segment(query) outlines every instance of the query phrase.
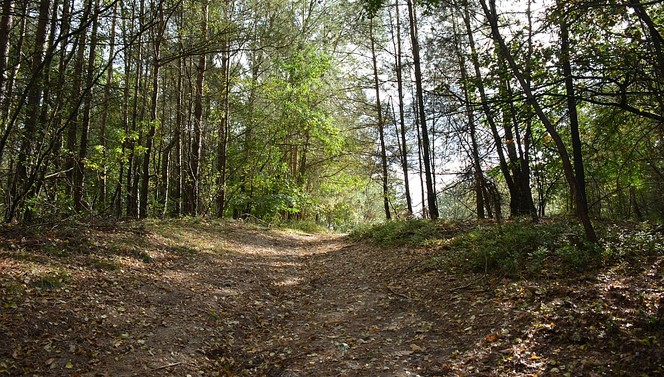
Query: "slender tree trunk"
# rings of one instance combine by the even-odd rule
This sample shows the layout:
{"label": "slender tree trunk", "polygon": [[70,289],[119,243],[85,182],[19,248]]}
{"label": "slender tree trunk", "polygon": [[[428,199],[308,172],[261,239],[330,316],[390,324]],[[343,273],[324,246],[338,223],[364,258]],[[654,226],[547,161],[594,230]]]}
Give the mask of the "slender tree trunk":
{"label": "slender tree trunk", "polygon": [[[129,152],[127,169],[126,192],[126,215],[129,217],[138,217],[138,172],[137,174],[138,157],[136,151],[136,145],[140,145],[140,138],[136,141],[136,135],[138,135],[139,103],[143,97],[144,90],[142,89],[144,79],[143,52],[143,36],[141,32],[136,40],[135,47],[136,48],[134,59],[136,63],[136,70],[134,80],[132,104],[131,105],[131,115],[130,129],[127,135],[129,139],[128,148]],[[139,15],[136,17],[134,8],[132,8],[132,18],[138,18],[139,22],[139,27],[144,24],[144,0],[140,0],[139,7]]]}
{"label": "slender tree trunk", "polygon": [[383,201],[386,219],[391,220],[391,213],[389,205],[387,167],[387,160],[385,144],[384,129],[384,124],[381,100],[380,99],[380,84],[378,76],[378,71],[376,54],[375,50],[374,23],[373,17],[370,22],[370,38],[372,58],[372,63],[375,89],[377,118],[378,122],[377,126],[379,134],[380,144],[380,150],[382,174],[381,177],[383,193]]}
{"label": "slender tree trunk", "polygon": [[99,141],[102,148],[102,159],[103,163],[99,185],[99,208],[102,209],[105,207],[107,200],[108,170],[107,155],[108,157],[107,130],[108,114],[110,107],[111,93],[111,89],[113,85],[114,71],[114,66],[113,62],[115,53],[115,32],[117,20],[117,16],[118,2],[113,4],[113,10],[111,18],[111,24],[109,32],[110,33],[108,57],[108,69],[104,91],[100,124],[100,130]]}
{"label": "slender tree trunk", "polygon": [[[230,112],[229,101],[230,79],[230,45],[228,37],[225,35],[222,46],[221,72],[222,80],[222,93],[220,105],[221,109],[221,117],[218,132],[219,145],[217,149],[217,178],[216,217],[223,218],[226,207],[227,161],[227,151],[229,139],[229,118]],[[229,12],[229,0],[225,1],[226,12]]]}
{"label": "slender tree trunk", "polygon": [[[183,212],[182,195],[184,184],[183,161],[183,135],[184,131],[183,122],[183,114],[184,110],[183,101],[184,61],[183,57],[179,57],[178,60],[176,106],[175,143],[175,182],[173,196],[174,205],[173,210],[173,215],[180,216]],[[184,50],[180,41],[180,51]]]}
{"label": "slender tree trunk", "polygon": [[[20,22],[18,28],[18,39],[16,43],[12,43],[12,49],[8,51],[12,59],[7,61],[12,63],[13,68],[7,72],[4,72],[6,76],[3,91],[3,100],[0,104],[0,116],[3,120],[1,123],[3,132],[0,136],[0,163],[2,162],[7,141],[16,123],[14,115],[11,110],[11,104],[17,75],[21,67],[23,47],[25,39],[27,21],[28,17],[26,16],[28,3],[26,0],[20,9]],[[11,173],[7,178],[11,180]],[[15,7],[12,11],[16,11]],[[11,182],[8,186],[11,187]]]}
{"label": "slender tree trunk", "polygon": [[418,150],[418,177],[420,185],[420,192],[422,203],[422,218],[429,218],[429,212],[427,207],[426,192],[425,184],[422,175],[423,170],[422,146],[422,142],[419,123],[419,116],[417,100],[415,93],[411,93],[415,101],[413,101],[413,109],[414,127],[416,131],[417,142]]}
{"label": "slender tree trunk", "polygon": [[509,165],[505,156],[503,145],[493,113],[489,105],[489,101],[484,84],[484,80],[481,73],[481,68],[472,30],[468,5],[464,9],[464,21],[471,51],[471,60],[473,64],[475,76],[475,81],[480,95],[481,105],[494,140],[499,161],[499,166],[509,191],[511,203],[510,208],[513,215],[520,215],[514,212],[515,204],[520,196],[517,189],[512,176],[510,172]]}
{"label": "slender tree trunk", "polygon": [[[197,70],[194,106],[194,114],[193,125],[194,125],[190,167],[190,172],[187,196],[188,203],[187,214],[192,215],[198,214],[198,207],[200,188],[200,170],[201,148],[201,136],[203,112],[203,95],[207,58],[205,54],[201,54],[198,61]],[[201,42],[207,41],[208,15],[208,1],[206,0],[203,5],[201,27]]]}
{"label": "slender tree trunk", "polygon": [[159,1],[157,12],[157,24],[154,39],[154,51],[152,71],[152,87],[149,118],[150,122],[148,133],[146,137],[145,152],[142,163],[142,172],[139,199],[140,206],[138,214],[140,218],[146,218],[148,214],[148,197],[150,173],[150,160],[152,156],[153,142],[156,130],[156,123],[159,121],[157,117],[157,110],[159,89],[159,76],[162,38],[165,27],[164,22],[163,3]]}
{"label": "slender tree trunk", "polygon": [[455,38],[455,50],[458,55],[461,78],[463,85],[463,89],[466,113],[471,144],[471,148],[470,153],[473,164],[474,185],[476,200],[476,214],[479,219],[485,218],[485,206],[490,218],[492,214],[489,195],[487,188],[482,168],[476,132],[475,115],[471,99],[469,85],[470,83],[466,67],[466,61],[461,49],[456,30],[456,21],[453,23]]}
{"label": "slender tree trunk", "polygon": [[402,147],[401,152],[401,159],[402,169],[404,176],[404,186],[407,205],[408,217],[413,216],[412,196],[411,198],[408,165],[408,147],[406,135],[405,114],[404,107],[403,76],[402,71],[403,67],[402,60],[402,48],[401,31],[400,10],[398,2],[399,1],[395,1],[396,45],[395,69],[397,81],[397,87],[399,111],[399,119],[401,143]]}
{"label": "slender tree trunk", "polygon": [[83,116],[81,127],[81,133],[78,154],[76,160],[74,179],[74,209],[79,212],[83,210],[85,206],[83,198],[84,194],[85,168],[85,158],[87,157],[89,138],[88,136],[90,127],[90,115],[92,107],[92,88],[95,77],[95,63],[97,42],[98,20],[98,2],[95,0],[88,3],[89,7],[94,10],[92,21],[92,28],[90,37],[90,41],[86,79],[85,83]]}
{"label": "slender tree trunk", "polygon": [[576,208],[577,215],[583,212],[588,212],[588,204],[586,190],[586,184],[582,150],[582,145],[580,137],[578,115],[570,57],[570,47],[568,25],[563,18],[560,25],[561,49],[561,62],[565,79],[566,95],[572,145],[574,168],[578,193],[580,197],[580,203],[581,208]]}
{"label": "slender tree trunk", "polygon": [[412,50],[415,73],[416,95],[421,129],[422,149],[423,160],[427,193],[427,201],[429,212],[429,216],[432,220],[436,220],[439,215],[437,203],[437,196],[434,188],[432,168],[430,153],[430,146],[423,95],[422,75],[421,70],[416,14],[412,0],[407,0],[408,9]]}
{"label": "slender tree trunk", "polygon": [[[82,92],[85,77],[84,73],[86,60],[85,55],[87,39],[87,28],[83,28],[77,36],[76,53],[74,65],[72,89],[72,94],[69,113],[69,118],[73,120],[69,125],[67,130],[65,142],[66,154],[66,159],[65,167],[69,192],[73,195],[75,209],[81,208],[82,204],[76,202],[81,199],[76,197],[77,193],[76,185],[79,178],[80,170],[80,165],[77,160],[77,139],[79,130],[83,127],[82,122],[82,118],[79,116]],[[81,20],[81,26],[88,23],[91,11],[91,1],[87,0],[85,3]]]}
{"label": "slender tree trunk", "polygon": [[[13,9],[13,0],[3,0],[2,2],[0,20],[0,104],[5,102],[5,92],[7,76],[7,67],[9,54],[10,34],[13,19],[12,15]],[[6,118],[0,116],[0,135],[4,135],[6,131]],[[1,166],[4,147],[4,143],[0,143],[0,164]]]}

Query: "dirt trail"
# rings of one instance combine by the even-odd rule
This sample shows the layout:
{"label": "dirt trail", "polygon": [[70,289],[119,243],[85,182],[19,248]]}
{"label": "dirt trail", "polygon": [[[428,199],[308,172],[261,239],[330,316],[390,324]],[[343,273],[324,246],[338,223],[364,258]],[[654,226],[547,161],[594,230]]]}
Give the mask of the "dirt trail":
{"label": "dirt trail", "polygon": [[[227,225],[222,228],[192,224],[188,226],[164,225],[134,236],[93,233],[83,237],[90,251],[56,258],[34,249],[31,254],[3,253],[1,275],[7,289],[12,283],[19,292],[11,305],[5,304],[0,331],[10,336],[0,339],[0,372],[11,375],[158,376],[162,375],[281,376],[421,376],[448,374],[447,360],[467,348],[472,319],[464,318],[471,301],[456,299],[449,289],[459,282],[447,281],[439,271],[421,269],[422,251],[378,250],[353,244],[341,235],[309,235],[260,230],[240,225]],[[62,273],[62,285],[35,288],[34,280]],[[499,322],[499,316],[490,313],[491,321],[483,320],[483,327]],[[430,287],[431,273],[438,275],[436,284]]]}
{"label": "dirt trail", "polygon": [[349,241],[345,236],[296,234],[235,224],[177,221],[130,225],[72,227],[54,231],[0,228],[0,376],[377,376],[603,376],[664,375],[663,327],[644,314],[654,310],[643,292],[660,292],[664,256],[651,257],[588,274],[516,280],[459,272],[438,259],[446,256],[440,246],[384,248]]}

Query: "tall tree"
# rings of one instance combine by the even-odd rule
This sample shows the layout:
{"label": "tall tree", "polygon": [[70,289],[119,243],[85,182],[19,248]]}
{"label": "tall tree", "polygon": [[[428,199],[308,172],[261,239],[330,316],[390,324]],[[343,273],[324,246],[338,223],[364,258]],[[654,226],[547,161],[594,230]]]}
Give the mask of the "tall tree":
{"label": "tall tree", "polygon": [[152,82],[148,133],[146,137],[146,141],[142,164],[142,171],[140,193],[139,201],[140,205],[139,212],[139,217],[144,218],[148,216],[148,195],[150,176],[150,161],[152,156],[153,142],[158,121],[157,113],[159,90],[161,60],[161,49],[166,20],[164,18],[163,2],[159,1],[156,7],[154,19],[157,25],[153,33],[153,45]]}
{"label": "tall tree", "polygon": [[398,98],[400,134],[401,140],[401,162],[404,179],[404,188],[407,206],[408,216],[412,216],[413,212],[412,199],[410,191],[408,159],[408,146],[406,133],[405,116],[405,110],[403,82],[402,45],[401,32],[400,9],[398,1],[395,1],[395,22],[391,25],[396,27],[396,31],[391,28],[395,51],[395,69],[397,84],[397,92]]}
{"label": "tall tree", "polygon": [[[207,54],[201,53],[198,58],[196,66],[196,74],[194,103],[193,124],[193,137],[191,147],[188,174],[188,180],[186,186],[186,203],[185,214],[194,215],[198,214],[199,208],[200,180],[202,131],[203,115],[203,100],[205,75],[207,67]],[[207,41],[208,35],[209,2],[206,0],[201,5],[201,13],[200,36],[202,42]]]}
{"label": "tall tree", "polygon": [[388,175],[387,158],[385,145],[384,118],[380,95],[380,85],[378,73],[378,65],[376,56],[374,28],[375,28],[373,17],[370,21],[370,28],[369,26],[370,36],[371,51],[375,93],[376,99],[377,127],[379,135],[380,147],[381,169],[382,171],[381,178],[383,194],[383,201],[386,219],[391,220],[391,214],[389,202],[388,179]]}
{"label": "tall tree", "polygon": [[427,192],[426,194],[429,214],[429,217],[434,220],[438,218],[439,214],[437,202],[437,196],[434,188],[432,166],[430,154],[430,146],[423,95],[423,88],[421,67],[420,60],[420,51],[418,37],[416,8],[413,5],[412,0],[407,0],[411,41],[415,79],[416,99],[419,116],[419,121],[421,129],[422,149],[423,162],[425,173],[426,188]]}

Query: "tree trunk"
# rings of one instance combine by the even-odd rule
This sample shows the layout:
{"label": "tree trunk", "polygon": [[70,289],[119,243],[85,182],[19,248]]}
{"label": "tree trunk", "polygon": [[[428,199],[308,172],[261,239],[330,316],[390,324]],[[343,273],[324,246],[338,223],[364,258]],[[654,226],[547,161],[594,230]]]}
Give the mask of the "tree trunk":
{"label": "tree trunk", "polygon": [[[187,200],[188,202],[186,214],[193,215],[198,215],[198,208],[200,185],[200,170],[201,148],[201,135],[203,112],[203,97],[204,83],[207,59],[206,54],[201,54],[197,63],[196,89],[194,103],[193,136],[190,165],[189,178],[187,190]],[[208,16],[208,1],[204,0],[201,27],[201,42],[207,41]]]}
{"label": "tree trunk", "polygon": [[97,0],[88,2],[87,6],[94,10],[92,21],[92,28],[91,32],[85,88],[83,95],[84,101],[83,117],[81,127],[81,133],[78,154],[76,160],[76,164],[74,178],[74,208],[78,213],[84,209],[84,202],[85,160],[87,156],[88,144],[88,137],[90,126],[90,114],[92,107],[92,88],[95,77],[95,63],[97,42],[98,20],[98,5]]}
{"label": "tree trunk", "polygon": [[[16,122],[10,106],[13,96],[15,80],[20,69],[23,59],[22,54],[23,46],[25,39],[27,21],[28,17],[26,17],[28,2],[24,1],[20,13],[19,34],[17,42],[12,44],[13,49],[9,50],[12,57],[11,62],[8,58],[8,62],[13,68],[8,72],[2,72],[6,75],[4,84],[5,86],[2,90],[3,94],[2,96],[3,100],[0,104],[0,115],[3,132],[0,136],[0,164],[2,162],[7,141]],[[12,179],[10,174],[7,179]],[[10,183],[7,187],[11,187]]]}
{"label": "tree trunk", "polygon": [[573,155],[574,168],[576,179],[578,194],[580,198],[579,202],[580,208],[576,208],[577,216],[583,212],[588,213],[588,204],[586,190],[585,172],[584,168],[581,139],[580,138],[579,125],[576,100],[570,58],[570,50],[568,25],[563,18],[560,25],[561,49],[561,61],[565,83],[568,112]]}
{"label": "tree trunk", "polygon": [[160,67],[161,45],[163,34],[165,27],[163,9],[163,3],[159,1],[157,12],[157,24],[154,39],[154,52],[152,70],[152,87],[149,118],[150,122],[148,133],[146,137],[145,151],[143,156],[141,182],[139,197],[139,218],[146,218],[148,214],[148,197],[150,173],[150,160],[152,156],[153,142],[156,130],[156,123],[159,121],[157,117],[157,110],[159,90],[159,75]]}
{"label": "tree trunk", "polygon": [[370,38],[372,58],[372,63],[376,101],[377,120],[378,120],[377,126],[379,134],[380,146],[381,165],[382,171],[381,178],[383,194],[383,201],[386,219],[391,220],[391,213],[389,205],[388,188],[387,163],[384,132],[384,123],[381,100],[380,99],[380,85],[378,75],[377,59],[375,49],[375,40],[373,32],[374,26],[374,17],[370,21]]}
{"label": "tree trunk", "polygon": [[[84,80],[85,62],[85,55],[87,39],[87,28],[83,28],[77,36],[76,53],[74,65],[72,89],[72,94],[69,112],[69,117],[73,121],[68,125],[65,141],[66,154],[65,161],[65,169],[69,191],[73,197],[75,209],[82,207],[82,204],[77,202],[81,199],[77,197],[77,191],[76,186],[80,177],[80,165],[77,159],[77,143],[78,133],[83,126],[82,119],[79,115]],[[91,1],[89,0],[85,3],[80,25],[86,25],[89,19],[91,10]]]}
{"label": "tree trunk", "polygon": [[395,69],[397,81],[397,87],[399,111],[399,119],[401,143],[402,147],[401,152],[401,159],[402,169],[404,176],[404,186],[407,205],[408,217],[413,216],[413,211],[412,200],[410,190],[408,162],[408,149],[407,145],[404,104],[402,65],[402,45],[401,36],[400,13],[398,2],[395,2],[396,26],[396,46]]}
{"label": "tree trunk", "polygon": [[481,105],[484,113],[496,146],[496,150],[499,160],[499,166],[504,179],[510,193],[510,203],[511,215],[516,216],[521,215],[517,209],[521,206],[517,205],[521,195],[519,193],[510,171],[503,147],[503,142],[500,136],[493,112],[489,106],[489,101],[484,84],[484,80],[481,73],[481,68],[470,21],[470,16],[468,8],[464,7],[464,21],[471,51],[471,60],[473,64],[475,76],[475,80],[480,95]]}
{"label": "tree trunk", "polygon": [[487,188],[482,168],[476,132],[475,115],[475,111],[471,99],[469,85],[470,83],[466,67],[466,60],[461,48],[456,27],[456,22],[454,18],[453,23],[455,38],[455,51],[458,56],[466,113],[471,144],[470,154],[473,165],[474,186],[476,201],[476,214],[479,219],[485,218],[485,207],[489,217],[492,217],[491,202]]}
{"label": "tree trunk", "polygon": [[418,37],[416,13],[412,0],[407,0],[413,58],[413,62],[415,71],[416,97],[417,101],[421,130],[422,148],[422,152],[427,192],[427,201],[429,212],[429,216],[432,220],[436,220],[439,215],[436,192],[434,191],[433,176],[431,169],[430,146],[426,118],[423,95],[422,76],[420,62],[420,55]]}
{"label": "tree trunk", "polygon": [[[10,40],[9,36],[12,26],[13,0],[3,0],[2,3],[0,21],[0,104],[4,103],[5,99],[5,92],[7,76],[6,72],[8,61]],[[0,119],[0,135],[4,135],[6,131],[6,119],[2,116]],[[0,164],[2,163],[2,159],[4,147],[4,143],[0,143]]]}
{"label": "tree trunk", "polygon": [[118,2],[113,4],[113,10],[111,18],[110,34],[108,58],[108,69],[104,91],[101,116],[99,141],[102,148],[102,159],[103,163],[99,185],[99,208],[104,209],[107,200],[108,170],[107,158],[108,154],[107,136],[106,138],[108,113],[110,108],[111,90],[113,84],[114,68],[113,64],[115,51],[115,33],[117,17]]}
{"label": "tree trunk", "polygon": [[[174,200],[173,214],[179,216],[183,213],[182,196],[184,185],[183,160],[183,135],[184,131],[183,122],[183,114],[184,110],[183,101],[184,59],[180,56],[178,60],[176,101],[175,140],[175,162],[174,169],[175,181],[173,193],[173,202]],[[178,44],[181,52],[183,50],[183,46],[180,40]]]}
{"label": "tree trunk", "polygon": [[[221,68],[222,86],[222,92],[220,105],[221,109],[221,118],[219,123],[218,134],[219,144],[217,148],[217,181],[216,216],[223,219],[226,208],[227,182],[227,152],[229,140],[229,134],[230,130],[229,123],[230,109],[229,105],[230,87],[230,43],[228,35],[224,35],[222,46]],[[229,0],[225,0],[224,9],[226,18],[228,21],[230,11],[229,6]]]}

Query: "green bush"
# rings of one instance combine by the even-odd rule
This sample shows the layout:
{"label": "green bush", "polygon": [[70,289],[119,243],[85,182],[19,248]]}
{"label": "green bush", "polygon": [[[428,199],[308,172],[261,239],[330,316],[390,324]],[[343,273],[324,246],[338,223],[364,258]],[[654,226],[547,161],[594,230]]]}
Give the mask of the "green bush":
{"label": "green bush", "polygon": [[386,246],[417,245],[421,245],[428,241],[442,237],[442,233],[438,224],[429,220],[417,219],[410,220],[388,221],[387,222],[359,227],[351,233],[351,237],[356,240],[366,240],[378,244]]}
{"label": "green bush", "polygon": [[641,255],[664,254],[664,228],[660,225],[655,225],[648,223],[637,223],[635,224],[608,224],[602,231],[600,242],[603,248],[603,257],[606,263],[621,259]]}
{"label": "green bush", "polygon": [[584,231],[575,219],[564,218],[542,220],[539,224],[529,221],[459,223],[452,224],[418,219],[403,221],[393,221],[359,227],[350,234],[354,240],[364,240],[385,246],[436,244],[441,245],[439,262],[473,272],[497,274],[514,277],[521,276],[534,276],[551,273],[564,273],[571,270],[581,271],[639,256],[664,253],[664,232],[661,226],[645,224],[595,224],[600,238],[599,244],[592,244],[585,241]]}
{"label": "green bush", "polygon": [[551,259],[556,259],[565,265],[577,268],[591,266],[596,254],[593,248],[588,246],[584,241],[582,230],[577,226],[562,221],[536,224],[528,221],[480,226],[457,238],[450,245],[451,251],[460,265],[476,272],[496,272],[511,276],[523,274],[537,273],[546,267],[546,263],[556,263]]}

